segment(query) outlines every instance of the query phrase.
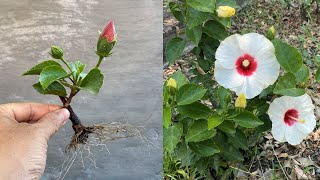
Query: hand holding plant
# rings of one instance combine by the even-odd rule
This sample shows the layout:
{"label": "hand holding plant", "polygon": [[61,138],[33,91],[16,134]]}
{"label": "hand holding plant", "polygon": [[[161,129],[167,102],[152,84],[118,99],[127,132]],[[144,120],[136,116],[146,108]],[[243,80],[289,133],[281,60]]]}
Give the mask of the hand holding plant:
{"label": "hand holding plant", "polygon": [[[75,132],[67,149],[76,149],[78,144],[85,144],[88,140],[89,134],[94,134],[102,138],[106,137],[106,132],[111,133],[117,133],[126,128],[123,126],[118,126],[110,129],[110,126],[96,125],[87,127],[83,125],[81,121],[74,111],[71,106],[72,99],[82,90],[90,92],[94,94],[98,94],[101,87],[102,88],[104,76],[101,71],[100,68],[103,59],[108,57],[112,54],[112,50],[117,41],[117,37],[113,21],[110,21],[99,36],[97,44],[96,54],[98,55],[98,60],[96,66],[91,69],[86,74],[85,71],[86,65],[79,61],[71,62],[65,59],[65,52],[59,47],[52,45],[50,54],[54,60],[47,60],[38,64],[23,74],[24,75],[39,75],[39,82],[32,86],[41,94],[49,94],[58,96],[63,104],[63,107],[67,108],[70,112],[70,119],[72,123],[72,126]],[[66,88],[70,90],[67,92]],[[64,64],[64,68],[61,64]]]}

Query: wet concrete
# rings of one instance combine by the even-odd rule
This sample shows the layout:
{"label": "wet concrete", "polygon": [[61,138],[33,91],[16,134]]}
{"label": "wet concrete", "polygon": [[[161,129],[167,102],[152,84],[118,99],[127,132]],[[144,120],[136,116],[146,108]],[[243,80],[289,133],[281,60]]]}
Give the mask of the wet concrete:
{"label": "wet concrete", "polygon": [[[162,149],[157,147],[162,147],[162,110],[162,2],[158,0],[48,0],[0,0],[0,103],[30,101],[61,104],[57,97],[40,95],[30,86],[37,81],[37,77],[20,77],[23,72],[38,62],[49,58],[48,52],[51,45],[58,45],[64,48],[68,60],[80,60],[87,63],[90,68],[96,64],[97,58],[94,53],[98,30],[102,29],[109,19],[115,20],[118,37],[118,41],[112,57],[102,63],[101,68],[105,75],[105,82],[98,96],[84,92],[80,92],[73,102],[73,108],[81,118],[84,124],[110,123],[114,121],[144,126],[142,133],[151,143],[147,142],[136,137],[106,143],[109,152],[103,147],[91,147],[92,154],[82,161],[77,157],[64,179],[161,179],[162,163]],[[66,159],[71,159],[64,152],[64,148],[68,143],[73,132],[69,123],[50,140],[46,170],[42,179],[57,179],[61,173],[61,166]],[[76,155],[80,157],[80,152]]]}

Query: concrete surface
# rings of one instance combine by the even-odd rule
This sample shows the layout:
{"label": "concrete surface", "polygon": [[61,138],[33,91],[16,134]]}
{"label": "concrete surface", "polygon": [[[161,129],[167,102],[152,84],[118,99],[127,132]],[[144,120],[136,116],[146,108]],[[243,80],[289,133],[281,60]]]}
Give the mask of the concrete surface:
{"label": "concrete surface", "polygon": [[[105,75],[105,82],[100,94],[96,96],[82,91],[73,101],[73,107],[84,124],[110,123],[115,121],[145,126],[142,132],[151,143],[145,141],[139,138],[130,138],[106,143],[110,155],[104,147],[91,147],[92,155],[82,162],[80,158],[76,158],[64,179],[101,179],[122,180],[161,179],[162,165],[162,149],[155,146],[162,147],[162,17],[162,2],[158,0],[23,0],[0,0],[0,103],[30,101],[61,104],[56,96],[44,96],[37,93],[32,87],[38,78],[29,76],[25,77],[20,76],[23,72],[38,62],[49,58],[48,52],[51,45],[58,45],[64,48],[67,60],[80,60],[92,67],[96,64],[97,58],[94,52],[99,32],[110,19],[114,19],[118,36],[118,41],[112,57],[102,63],[102,70]],[[61,168],[64,161],[71,158],[64,153],[64,148],[68,143],[73,132],[69,123],[50,140],[46,170],[42,180],[62,178]],[[95,159],[95,164],[90,160]],[[82,156],[78,152],[77,157]]]}

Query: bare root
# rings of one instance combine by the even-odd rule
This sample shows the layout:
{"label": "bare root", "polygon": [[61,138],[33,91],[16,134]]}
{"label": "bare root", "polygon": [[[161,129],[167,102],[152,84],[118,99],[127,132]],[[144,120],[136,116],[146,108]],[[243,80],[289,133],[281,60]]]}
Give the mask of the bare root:
{"label": "bare root", "polygon": [[87,127],[84,126],[80,124],[78,125],[73,126],[75,133],[72,137],[70,142],[68,146],[66,148],[66,152],[75,151],[79,146],[79,145],[88,143],[89,139],[90,136],[95,139],[99,140],[101,142],[111,140],[115,140],[137,136],[141,136],[140,131],[132,125],[128,124],[114,123],[110,123],[112,124],[107,124],[95,125]]}

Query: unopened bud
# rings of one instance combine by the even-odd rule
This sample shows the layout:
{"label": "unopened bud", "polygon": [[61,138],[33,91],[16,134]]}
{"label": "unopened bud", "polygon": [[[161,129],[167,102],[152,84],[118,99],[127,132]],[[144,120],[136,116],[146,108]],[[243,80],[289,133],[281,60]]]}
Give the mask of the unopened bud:
{"label": "unopened bud", "polygon": [[240,94],[237,98],[235,102],[235,107],[245,108],[247,103],[246,100],[245,94]]}
{"label": "unopened bud", "polygon": [[167,83],[166,88],[168,92],[172,95],[174,95],[176,93],[177,89],[177,84],[175,79],[171,78],[167,81]]}
{"label": "unopened bud", "polygon": [[267,33],[267,37],[269,40],[273,40],[274,39],[276,34],[276,30],[275,30],[274,26],[272,26],[268,29]]}
{"label": "unopened bud", "polygon": [[225,18],[230,17],[234,15],[235,15],[236,10],[234,10],[236,9],[229,6],[218,6],[218,8],[216,10],[218,16],[221,17]]}
{"label": "unopened bud", "polygon": [[55,59],[62,59],[63,57],[63,51],[60,47],[56,46],[52,46],[51,48],[51,52],[49,54]]}

